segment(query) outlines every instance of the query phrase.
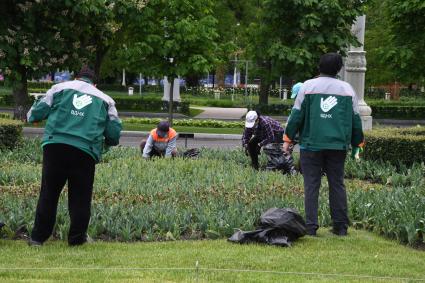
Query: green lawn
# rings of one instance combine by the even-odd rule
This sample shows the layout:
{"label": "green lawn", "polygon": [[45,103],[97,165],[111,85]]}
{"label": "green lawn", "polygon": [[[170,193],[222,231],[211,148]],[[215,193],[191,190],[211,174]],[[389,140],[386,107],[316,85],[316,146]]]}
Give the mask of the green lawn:
{"label": "green lawn", "polygon": [[[262,245],[241,245],[229,243],[224,240],[120,243],[99,242],[75,248],[69,248],[64,241],[52,241],[39,248],[28,247],[24,241],[0,240],[0,249],[2,253],[0,261],[0,282],[31,281],[89,282],[115,281],[120,282],[295,282],[394,282],[425,281],[425,252],[415,250],[364,231],[351,230],[348,237],[337,237],[322,228],[317,237],[303,237],[291,248],[285,248]],[[196,270],[196,262],[200,263]]]}

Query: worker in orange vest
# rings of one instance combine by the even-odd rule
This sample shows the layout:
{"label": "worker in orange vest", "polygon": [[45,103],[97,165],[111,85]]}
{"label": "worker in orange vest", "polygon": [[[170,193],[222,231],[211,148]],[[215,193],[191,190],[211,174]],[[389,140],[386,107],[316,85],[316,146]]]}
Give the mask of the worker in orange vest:
{"label": "worker in orange vest", "polygon": [[157,156],[161,157],[164,156],[167,158],[171,157],[175,157],[177,154],[176,142],[177,138],[177,133],[174,129],[170,128],[168,121],[161,121],[156,128],[151,131],[147,140],[142,140],[140,147],[142,154],[142,158],[149,158],[153,156]]}

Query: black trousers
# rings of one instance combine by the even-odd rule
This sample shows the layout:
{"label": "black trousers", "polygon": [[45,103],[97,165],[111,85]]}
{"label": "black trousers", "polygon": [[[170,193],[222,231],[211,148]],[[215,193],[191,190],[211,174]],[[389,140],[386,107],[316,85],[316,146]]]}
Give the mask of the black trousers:
{"label": "black trousers", "polygon": [[[259,167],[258,156],[260,153],[261,147],[257,146],[261,141],[258,137],[254,135],[249,141],[247,145],[247,147],[248,153],[251,159],[251,163],[253,168],[258,169]],[[275,131],[274,134],[275,138],[273,142],[276,143],[282,143],[283,139],[283,136],[284,132],[282,131]]]}
{"label": "black trousers", "polygon": [[318,221],[318,206],[319,190],[321,185],[322,169],[326,174],[329,185],[329,201],[331,216],[333,222],[333,226],[338,229],[347,229],[349,222],[347,208],[347,197],[344,182],[344,168],[346,156],[346,151],[340,150],[333,150],[311,151],[301,150],[300,157],[302,171],[304,179],[305,201],[306,227],[310,230],[317,230],[319,226]]}
{"label": "black trousers", "polygon": [[40,194],[37,206],[34,227],[32,231],[31,238],[36,241],[43,242],[47,240],[52,233],[56,218],[57,207],[60,194],[66,182],[68,182],[68,205],[70,217],[70,227],[68,237],[68,244],[73,245],[83,244],[86,240],[86,235],[89,222],[95,169],[95,160],[88,154],[74,147],[63,144],[50,144],[43,147],[43,157],[42,180]]}

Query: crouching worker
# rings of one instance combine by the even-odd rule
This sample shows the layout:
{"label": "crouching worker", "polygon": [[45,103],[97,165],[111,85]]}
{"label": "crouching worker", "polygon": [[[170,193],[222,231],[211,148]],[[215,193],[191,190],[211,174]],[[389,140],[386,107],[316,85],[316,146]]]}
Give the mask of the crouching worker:
{"label": "crouching worker", "polygon": [[149,158],[155,156],[161,157],[165,156],[166,158],[175,157],[177,154],[176,142],[177,138],[177,132],[172,128],[170,128],[168,121],[161,121],[156,128],[151,131],[147,140],[142,140],[140,147],[142,154],[142,158]]}
{"label": "crouching worker", "polygon": [[50,237],[55,223],[59,196],[65,184],[68,183],[68,203],[70,218],[70,226],[68,236],[68,242],[70,246],[80,245],[90,240],[87,235],[87,229],[89,224],[93,186],[95,171],[95,164],[100,161],[104,145],[109,146],[118,145],[122,126],[116,109],[114,100],[96,88],[93,83],[94,72],[87,67],[83,67],[75,80],[53,85],[44,98],[34,103],[27,115],[27,120],[31,123],[47,119],[42,141],[43,155],[42,177],[40,193],[37,206],[34,225],[29,242],[30,246],[40,246]]}
{"label": "crouching worker", "polygon": [[[242,144],[247,155],[250,156],[252,167],[257,170],[259,169],[258,155],[260,154],[261,148],[267,145],[275,143],[275,144],[279,144],[283,142],[283,137],[284,129],[278,121],[266,116],[262,116],[256,111],[249,111],[246,116],[245,128],[242,139]],[[294,174],[295,172],[292,159],[289,155],[289,160],[284,156],[283,152],[279,148],[279,159],[283,170],[288,173]],[[272,149],[267,151],[273,151]]]}

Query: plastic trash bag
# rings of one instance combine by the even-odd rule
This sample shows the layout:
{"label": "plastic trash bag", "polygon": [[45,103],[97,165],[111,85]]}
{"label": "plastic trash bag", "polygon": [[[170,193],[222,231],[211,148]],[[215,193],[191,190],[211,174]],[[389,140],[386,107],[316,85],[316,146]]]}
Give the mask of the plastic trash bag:
{"label": "plastic trash bag", "polygon": [[200,151],[199,149],[195,148],[187,150],[182,154],[183,158],[190,158],[195,159],[199,157]]}
{"label": "plastic trash bag", "polygon": [[296,210],[289,208],[271,208],[261,215],[259,227],[253,231],[245,231],[238,230],[227,240],[236,243],[249,243],[254,242],[287,247],[291,247],[292,242],[306,234],[306,229],[305,222],[301,215]]}
{"label": "plastic trash bag", "polygon": [[263,151],[266,155],[268,161],[266,166],[266,170],[278,170],[285,174],[295,175],[297,172],[295,168],[293,159],[291,155],[283,152],[282,148],[282,144],[278,143],[271,143],[263,146]]}

